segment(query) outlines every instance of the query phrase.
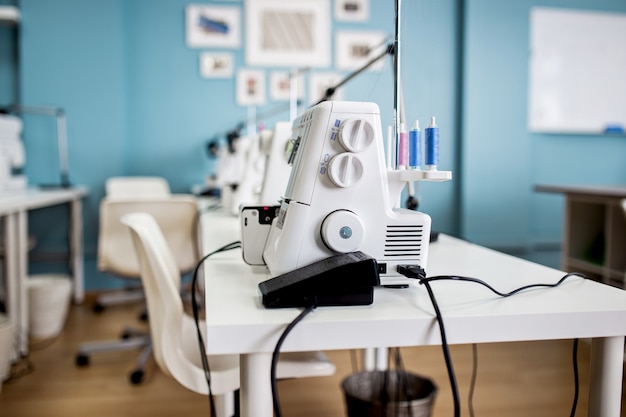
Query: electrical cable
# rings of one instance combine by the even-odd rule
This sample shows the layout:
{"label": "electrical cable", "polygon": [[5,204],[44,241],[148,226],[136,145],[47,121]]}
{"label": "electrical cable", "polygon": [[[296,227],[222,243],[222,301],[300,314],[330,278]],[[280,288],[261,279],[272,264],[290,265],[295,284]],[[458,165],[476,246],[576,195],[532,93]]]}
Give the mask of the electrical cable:
{"label": "electrical cable", "polygon": [[477,365],[478,361],[477,350],[477,344],[473,342],[472,347],[472,372],[468,396],[468,408],[470,417],[474,417],[474,413],[473,400],[477,376]]}
{"label": "electrical cable", "polygon": [[357,361],[358,363],[356,352],[354,349],[349,350],[351,362],[352,372],[354,373],[358,372],[359,367],[358,366]]}
{"label": "electrical cable", "polygon": [[[396,271],[409,278],[417,279],[420,284],[425,286],[434,309],[438,324],[442,343],[442,349],[448,373],[453,396],[454,408],[454,417],[460,417],[460,405],[458,387],[449,349],[441,312],[430,283],[435,281],[444,280],[463,281],[477,283],[486,287],[496,294],[502,297],[509,297],[527,289],[538,288],[553,288],[558,286],[567,279],[575,276],[587,279],[586,275],[575,272],[571,272],[564,275],[560,280],[555,283],[545,283],[531,284],[520,287],[506,293],[497,290],[484,281],[476,278],[452,275],[427,277],[425,271],[420,267],[416,265],[399,265]],[[577,361],[575,360],[574,370],[576,390],[572,412],[575,413],[578,396],[578,376]],[[575,352],[577,352],[577,344],[575,344]]]}
{"label": "electrical cable", "polygon": [[208,388],[208,395],[211,411],[211,416],[213,417],[217,416],[211,385],[210,368],[206,353],[205,344],[201,333],[199,315],[199,308],[196,297],[197,278],[199,269],[206,259],[215,254],[241,247],[241,241],[235,241],[216,249],[216,250],[205,255],[197,264],[194,270],[191,288],[191,298],[193,315],[197,333],[200,356]]}
{"label": "electrical cable", "polygon": [[276,345],[272,355],[271,368],[271,372],[270,377],[271,381],[272,397],[275,415],[277,417],[282,417],[282,413],[278,396],[276,372],[280,349],[284,341],[288,335],[297,324],[317,307],[313,304],[304,309],[285,329],[281,335]]}
{"label": "electrical cable", "polygon": [[497,290],[484,281],[476,278],[452,275],[446,276],[435,276],[424,278],[419,278],[420,284],[433,281],[444,280],[464,281],[477,283],[482,285],[489,289],[496,294],[502,297],[508,297],[516,294],[522,291],[529,289],[542,287],[545,288],[553,288],[558,286],[567,279],[576,276],[586,279],[588,278],[584,274],[575,272],[570,272],[563,276],[560,280],[555,283],[543,283],[526,285],[515,289],[507,293],[504,293]]}
{"label": "electrical cable", "polygon": [[437,322],[439,327],[442,345],[442,349],[450,383],[453,396],[454,412],[454,417],[460,417],[460,404],[458,387],[450,353],[442,315],[437,302],[433,291],[428,280],[420,280],[419,282],[425,286],[434,309],[437,318]]}
{"label": "electrical cable", "polygon": [[575,385],[574,400],[573,398],[572,408],[570,413],[570,417],[574,417],[576,413],[577,406],[579,394],[579,383],[578,358],[578,350],[579,338],[575,338],[573,344],[573,368]]}
{"label": "electrical cable", "polygon": [[[407,404],[407,408],[409,417],[413,417],[413,410],[411,402],[413,398],[413,394],[411,390],[401,355],[400,348],[396,347],[394,350],[394,355],[395,367],[397,374],[398,378],[397,382],[398,386],[396,387],[398,398],[400,392],[400,379],[402,383],[401,387],[404,388],[404,393]],[[396,407],[396,413],[399,412],[400,407]],[[399,399],[396,403],[399,404]]]}

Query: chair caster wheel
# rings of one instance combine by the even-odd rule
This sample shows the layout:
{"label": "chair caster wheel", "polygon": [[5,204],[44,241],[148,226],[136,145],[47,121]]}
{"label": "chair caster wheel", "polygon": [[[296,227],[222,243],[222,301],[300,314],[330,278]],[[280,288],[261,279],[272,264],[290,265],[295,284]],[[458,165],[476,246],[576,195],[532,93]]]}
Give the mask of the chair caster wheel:
{"label": "chair caster wheel", "polygon": [[76,365],[80,367],[84,367],[89,365],[89,356],[82,354],[78,354],[75,361]]}
{"label": "chair caster wheel", "polygon": [[134,371],[130,374],[130,380],[131,384],[136,385],[140,384],[143,380],[144,376],[144,371],[139,369]]}
{"label": "chair caster wheel", "polygon": [[148,313],[146,312],[142,312],[139,316],[140,321],[145,322],[149,321],[148,320]]}
{"label": "chair caster wheel", "polygon": [[121,333],[120,338],[121,339],[126,340],[130,338],[132,336],[130,332],[126,331],[125,331]]}
{"label": "chair caster wheel", "polygon": [[101,313],[105,308],[106,307],[101,304],[98,303],[94,304],[93,309],[92,307],[93,312],[97,313]]}

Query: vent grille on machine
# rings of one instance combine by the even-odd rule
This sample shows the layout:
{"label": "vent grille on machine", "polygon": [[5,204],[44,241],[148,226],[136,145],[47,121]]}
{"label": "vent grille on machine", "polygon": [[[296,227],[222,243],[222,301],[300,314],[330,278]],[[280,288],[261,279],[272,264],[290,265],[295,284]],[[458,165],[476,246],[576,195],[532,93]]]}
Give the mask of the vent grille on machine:
{"label": "vent grille on machine", "polygon": [[387,257],[416,257],[420,255],[423,235],[423,225],[388,225],[386,230],[384,256]]}

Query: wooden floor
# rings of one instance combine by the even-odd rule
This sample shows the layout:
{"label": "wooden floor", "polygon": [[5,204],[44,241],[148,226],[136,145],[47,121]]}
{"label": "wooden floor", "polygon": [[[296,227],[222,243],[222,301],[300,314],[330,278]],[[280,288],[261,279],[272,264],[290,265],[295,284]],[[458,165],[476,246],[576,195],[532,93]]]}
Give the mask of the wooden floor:
{"label": "wooden floor", "polygon": [[[135,352],[93,355],[89,367],[79,368],[73,364],[78,345],[85,341],[115,338],[124,324],[143,325],[136,319],[142,305],[112,307],[100,314],[93,313],[87,304],[72,307],[64,331],[54,340],[32,343],[30,356],[20,365],[21,371],[27,371],[25,364],[29,363],[30,371],[3,386],[0,395],[0,417],[7,417],[133,417],[210,416],[208,398],[186,390],[165,375],[151,362],[144,383],[140,385],[130,385],[127,374],[134,368]],[[477,382],[474,397],[474,409],[476,417],[542,417],[569,416],[573,396],[572,341],[542,341],[534,342],[479,345]],[[334,351],[327,354],[337,366],[337,373],[331,377],[279,381],[279,391],[284,417],[347,417],[340,381],[355,371],[351,351]],[[453,415],[452,397],[440,347],[402,349],[404,366],[413,372],[431,378],[439,386],[433,412],[433,417],[448,417]],[[461,394],[462,416],[469,416],[467,398],[472,369],[472,345],[459,345],[451,349]],[[587,393],[589,346],[584,340],[580,345],[579,357],[581,380],[581,395],[576,416],[587,416]]]}

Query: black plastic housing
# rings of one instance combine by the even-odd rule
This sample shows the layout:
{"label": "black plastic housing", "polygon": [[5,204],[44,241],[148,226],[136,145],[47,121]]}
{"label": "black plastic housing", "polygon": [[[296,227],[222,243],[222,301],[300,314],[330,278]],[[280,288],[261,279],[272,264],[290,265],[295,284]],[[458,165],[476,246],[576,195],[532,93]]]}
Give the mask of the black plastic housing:
{"label": "black plastic housing", "polygon": [[267,308],[280,308],[316,306],[337,306],[368,305],[373,303],[373,288],[380,284],[377,260],[361,252],[352,252],[346,254],[336,255],[265,281],[259,284],[263,305]]}

